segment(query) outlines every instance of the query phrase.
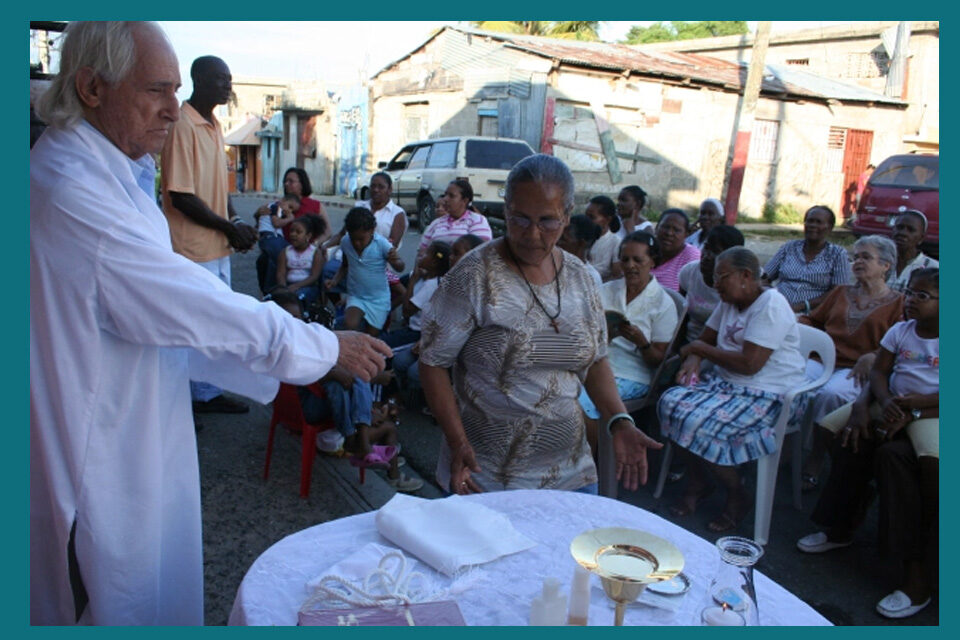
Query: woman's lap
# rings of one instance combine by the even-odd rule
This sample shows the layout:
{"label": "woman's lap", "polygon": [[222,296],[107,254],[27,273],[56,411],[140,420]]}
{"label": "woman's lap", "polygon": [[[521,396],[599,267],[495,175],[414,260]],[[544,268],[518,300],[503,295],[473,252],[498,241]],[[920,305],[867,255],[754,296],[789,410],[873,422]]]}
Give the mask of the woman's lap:
{"label": "woman's lap", "polygon": [[[694,387],[674,387],[666,391],[658,403],[658,414],[664,433],[679,445],[710,462],[722,465],[736,465],[756,459],[776,450],[776,440],[773,428],[781,408],[780,396],[774,393],[731,384],[718,378],[713,378]],[[794,412],[803,401],[799,398],[794,401]]]}
{"label": "woman's lap", "polygon": [[[649,390],[649,386],[645,384],[622,378],[616,377],[617,388],[619,396],[623,400],[628,400],[644,396]],[[585,414],[594,420],[599,419],[599,413],[584,387],[581,390],[580,395],[578,400]]]}

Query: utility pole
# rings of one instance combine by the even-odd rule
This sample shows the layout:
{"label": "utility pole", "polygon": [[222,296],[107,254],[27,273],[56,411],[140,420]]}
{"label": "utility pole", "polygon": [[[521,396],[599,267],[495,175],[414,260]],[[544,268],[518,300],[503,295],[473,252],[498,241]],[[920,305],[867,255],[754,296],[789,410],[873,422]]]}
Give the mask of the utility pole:
{"label": "utility pole", "polygon": [[727,194],[724,206],[726,223],[731,226],[735,223],[748,155],[755,113],[765,66],[765,58],[768,47],[771,21],[758,21],[748,73],[738,117],[738,123],[728,184]]}

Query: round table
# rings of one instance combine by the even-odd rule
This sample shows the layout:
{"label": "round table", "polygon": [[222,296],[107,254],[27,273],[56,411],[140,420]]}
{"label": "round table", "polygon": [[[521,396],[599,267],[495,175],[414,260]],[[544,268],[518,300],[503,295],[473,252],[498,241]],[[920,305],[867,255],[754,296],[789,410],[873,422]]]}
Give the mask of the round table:
{"label": "round table", "polygon": [[[649,512],[616,500],[574,492],[526,490],[478,494],[464,497],[505,514],[518,531],[539,543],[531,549],[470,568],[454,579],[441,575],[422,562],[420,569],[446,586],[455,586],[455,599],[468,626],[527,626],[531,600],[540,593],[544,579],[553,576],[560,580],[563,592],[568,593],[575,565],[569,550],[570,542],[581,532],[602,527],[625,527],[642,530],[671,541],[685,556],[684,572],[692,583],[677,609],[673,611],[635,604],[628,607],[624,625],[698,625],[707,587],[719,564],[719,555],[713,544]],[[374,511],[320,524],[288,536],[272,546],[255,561],[240,584],[229,620],[230,625],[297,625],[298,611],[308,596],[305,583],[322,575],[330,567],[370,542],[396,547],[377,532]],[[755,579],[761,625],[830,625],[829,621],[784,588],[756,570]],[[612,625],[613,604],[596,588],[592,588],[589,625]],[[599,587],[599,579],[592,575],[591,584]]]}

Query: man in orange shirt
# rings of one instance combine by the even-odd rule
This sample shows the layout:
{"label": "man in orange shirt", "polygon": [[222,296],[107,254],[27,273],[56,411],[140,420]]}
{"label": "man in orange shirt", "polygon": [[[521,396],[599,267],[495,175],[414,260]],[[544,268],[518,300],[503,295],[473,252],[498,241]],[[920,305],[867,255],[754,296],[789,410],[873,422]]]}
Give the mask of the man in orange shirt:
{"label": "man in orange shirt", "polygon": [[[196,58],[191,67],[192,95],[181,106],[181,116],[166,139],[161,155],[161,169],[163,209],[168,221],[174,250],[205,268],[230,286],[230,256],[233,250],[247,251],[257,242],[257,234],[254,227],[241,223],[229,200],[227,161],[220,124],[213,112],[214,108],[229,101],[232,91],[232,76],[224,60],[211,56]],[[246,404],[225,397],[218,387],[204,382],[190,381],[194,412],[244,413],[250,409]]]}

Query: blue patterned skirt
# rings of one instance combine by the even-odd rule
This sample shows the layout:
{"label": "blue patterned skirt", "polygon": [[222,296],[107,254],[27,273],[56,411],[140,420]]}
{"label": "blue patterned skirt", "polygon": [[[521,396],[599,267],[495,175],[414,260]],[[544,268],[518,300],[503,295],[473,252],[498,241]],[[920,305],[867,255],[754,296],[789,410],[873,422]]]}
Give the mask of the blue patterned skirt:
{"label": "blue patterned skirt", "polygon": [[[658,403],[658,414],[663,432],[674,442],[709,462],[726,466],[738,465],[761,457],[774,451],[776,447],[774,428],[782,404],[780,395],[772,392],[740,386],[715,377],[695,386],[676,386],[664,392]],[[804,394],[794,400],[793,415],[799,416],[807,400]]]}

